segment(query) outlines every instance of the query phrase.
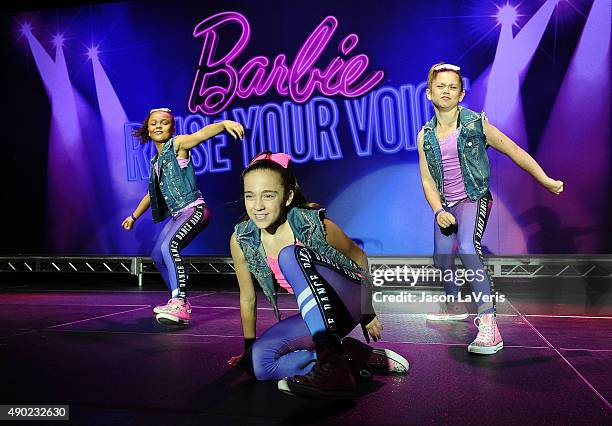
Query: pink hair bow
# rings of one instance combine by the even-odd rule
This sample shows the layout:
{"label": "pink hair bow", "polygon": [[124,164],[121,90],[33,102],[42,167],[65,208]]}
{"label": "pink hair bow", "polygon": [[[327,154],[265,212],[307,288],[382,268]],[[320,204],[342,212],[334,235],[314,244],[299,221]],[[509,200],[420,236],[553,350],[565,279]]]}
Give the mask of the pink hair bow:
{"label": "pink hair bow", "polygon": [[278,164],[283,168],[287,168],[289,163],[291,159],[290,155],[283,153],[262,153],[253,159],[250,164],[263,160],[270,160]]}

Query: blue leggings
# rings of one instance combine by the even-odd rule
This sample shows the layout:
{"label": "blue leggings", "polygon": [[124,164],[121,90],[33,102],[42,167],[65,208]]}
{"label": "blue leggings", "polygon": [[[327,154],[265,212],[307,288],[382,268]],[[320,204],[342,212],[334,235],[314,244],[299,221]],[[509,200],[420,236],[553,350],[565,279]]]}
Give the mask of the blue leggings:
{"label": "blue leggings", "polygon": [[186,298],[186,290],[187,272],[180,251],[190,243],[196,235],[204,229],[208,223],[210,216],[210,210],[205,204],[201,204],[194,207],[182,209],[166,223],[159,236],[151,254],[154,263],[171,293],[173,297]]}
{"label": "blue leggings", "polygon": [[455,266],[455,257],[458,252],[465,270],[472,270],[476,276],[469,281],[472,291],[478,298],[476,302],[479,314],[495,312],[495,302],[485,302],[482,296],[490,296],[493,285],[493,281],[484,265],[482,255],[481,242],[492,205],[492,196],[488,193],[477,201],[472,201],[468,199],[463,200],[454,206],[445,209],[456,217],[456,225],[444,229],[440,227],[434,219],[434,265],[443,271],[443,277],[452,274],[453,279],[443,279],[444,288],[447,295],[452,295],[457,299],[460,287],[464,284],[465,280],[458,275]]}
{"label": "blue leggings", "polygon": [[[360,322],[362,315],[362,287],[360,277],[354,273],[345,269],[334,262],[303,246],[287,246],[279,254],[279,265],[284,276],[293,289],[300,311],[300,315],[295,315],[279,322],[268,329],[253,344],[250,355],[252,364],[246,368],[259,380],[271,380],[306,374],[312,369],[316,356],[314,350],[317,337],[322,336],[338,340],[348,334]],[[366,301],[366,305],[371,309],[371,301]]]}

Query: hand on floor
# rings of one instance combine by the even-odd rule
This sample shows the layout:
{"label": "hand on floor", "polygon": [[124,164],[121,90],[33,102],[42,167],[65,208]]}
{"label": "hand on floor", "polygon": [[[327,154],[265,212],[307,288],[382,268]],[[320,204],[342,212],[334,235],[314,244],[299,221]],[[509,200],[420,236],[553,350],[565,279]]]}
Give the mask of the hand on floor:
{"label": "hand on floor", "polygon": [[241,355],[231,357],[226,363],[232,367],[239,367],[242,360],[243,354],[239,354]]}

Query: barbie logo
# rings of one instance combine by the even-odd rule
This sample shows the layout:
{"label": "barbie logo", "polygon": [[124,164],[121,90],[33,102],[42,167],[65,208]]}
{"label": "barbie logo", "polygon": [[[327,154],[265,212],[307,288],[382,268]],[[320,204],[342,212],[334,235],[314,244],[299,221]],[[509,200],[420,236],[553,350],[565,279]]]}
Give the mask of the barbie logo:
{"label": "barbie logo", "polygon": [[[243,62],[237,60],[249,42],[251,31],[247,19],[238,12],[223,12],[203,20],[194,29],[194,36],[203,39],[203,45],[189,100],[189,110],[193,113],[200,112],[206,115],[214,115],[224,110],[236,96],[243,99],[253,96],[262,96],[275,90],[279,95],[290,98],[297,103],[303,103],[309,100],[316,91],[326,96],[341,95],[350,98],[362,96],[382,81],[384,73],[381,69],[368,73],[369,57],[363,53],[348,57],[358,43],[358,36],[351,33],[341,40],[338,46],[339,55],[334,57],[324,68],[319,68],[315,65],[328,45],[338,25],[337,19],[332,16],[326,17],[307,38],[292,61],[284,54],[279,54],[272,60],[264,56],[256,56]],[[220,51],[220,28],[229,25],[237,26],[239,36],[236,42]],[[236,62],[243,63],[239,67]]]}

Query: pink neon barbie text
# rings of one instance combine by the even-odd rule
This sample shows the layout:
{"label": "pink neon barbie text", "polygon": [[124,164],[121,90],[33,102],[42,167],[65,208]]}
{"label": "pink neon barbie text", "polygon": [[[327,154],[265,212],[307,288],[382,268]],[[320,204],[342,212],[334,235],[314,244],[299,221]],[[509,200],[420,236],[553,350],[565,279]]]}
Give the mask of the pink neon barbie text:
{"label": "pink neon barbie text", "polygon": [[[256,56],[246,61],[239,69],[234,62],[248,44],[251,32],[249,23],[244,16],[236,12],[222,12],[199,22],[194,31],[194,37],[203,38],[203,45],[189,100],[189,110],[193,113],[199,111],[206,115],[214,115],[224,110],[236,96],[243,99],[253,96],[262,96],[272,90],[285,97],[290,97],[295,103],[303,103],[309,100],[316,90],[326,96],[341,95],[351,98],[362,96],[382,81],[384,73],[381,69],[366,74],[370,59],[364,54],[346,57],[358,45],[359,37],[355,34],[349,34],[340,41],[338,48],[340,55],[334,57],[324,69],[317,68],[315,64],[329,43],[338,25],[338,20],[332,16],[326,17],[308,37],[290,65],[285,54],[280,54],[272,61],[264,56]],[[236,43],[226,53],[218,52],[220,37],[218,31],[226,25],[239,25],[240,35]]]}

